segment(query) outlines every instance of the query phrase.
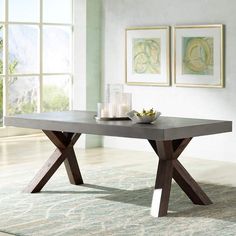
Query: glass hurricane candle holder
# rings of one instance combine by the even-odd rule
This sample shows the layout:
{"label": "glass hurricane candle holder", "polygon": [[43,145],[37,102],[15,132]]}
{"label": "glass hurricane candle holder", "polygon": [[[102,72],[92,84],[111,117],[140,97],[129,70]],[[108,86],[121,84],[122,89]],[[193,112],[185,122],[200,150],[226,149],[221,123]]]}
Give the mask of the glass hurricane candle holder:
{"label": "glass hurricane candle holder", "polygon": [[117,108],[117,116],[120,117],[126,117],[128,112],[132,110],[132,97],[131,93],[118,93],[116,94]]}
{"label": "glass hurricane candle holder", "polygon": [[132,94],[130,93],[124,93],[123,90],[123,85],[121,84],[108,84],[106,88],[105,101],[104,103],[98,103],[97,106],[97,118],[123,118],[127,117],[127,113],[131,111],[132,109]]}

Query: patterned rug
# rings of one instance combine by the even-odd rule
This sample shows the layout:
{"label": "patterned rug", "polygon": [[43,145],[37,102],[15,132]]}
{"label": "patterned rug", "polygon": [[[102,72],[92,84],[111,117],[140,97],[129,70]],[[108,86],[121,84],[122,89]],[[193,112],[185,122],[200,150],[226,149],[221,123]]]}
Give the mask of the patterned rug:
{"label": "patterned rug", "polygon": [[45,187],[41,193],[33,194],[22,193],[21,191],[33,176],[34,172],[37,168],[29,163],[22,165],[14,165],[7,168],[3,168],[0,172],[0,231],[10,233],[15,235],[34,236],[72,236],[113,235],[117,236],[142,235],[173,236],[177,235],[186,236],[192,235],[217,236],[236,236],[236,187],[211,184],[205,182],[200,184],[215,204],[208,206],[201,206],[193,205],[178,186],[174,182],[172,185],[168,217],[158,218],[152,218],[150,215],[150,209],[155,173],[147,173],[140,171],[131,170],[127,165],[110,168],[101,166],[88,170],[85,169],[82,171],[86,185],[80,186],[69,185],[64,168],[60,168],[58,172]]}

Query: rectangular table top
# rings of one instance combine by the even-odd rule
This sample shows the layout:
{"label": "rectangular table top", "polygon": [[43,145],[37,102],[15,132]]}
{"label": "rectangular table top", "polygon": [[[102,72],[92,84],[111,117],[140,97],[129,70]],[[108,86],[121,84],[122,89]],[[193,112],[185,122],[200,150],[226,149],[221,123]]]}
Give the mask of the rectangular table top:
{"label": "rectangular table top", "polygon": [[137,138],[155,140],[159,141],[185,138],[206,135],[228,132],[232,131],[232,121],[197,119],[188,118],[168,117],[160,116],[154,124],[135,124],[130,120],[114,121],[96,121],[95,118],[96,112],[84,111],[64,111],[62,112],[36,113],[30,114],[24,114],[12,116],[8,116],[4,118],[5,125],[26,128],[39,129],[44,130],[59,131],[90,134],[110,136]]}

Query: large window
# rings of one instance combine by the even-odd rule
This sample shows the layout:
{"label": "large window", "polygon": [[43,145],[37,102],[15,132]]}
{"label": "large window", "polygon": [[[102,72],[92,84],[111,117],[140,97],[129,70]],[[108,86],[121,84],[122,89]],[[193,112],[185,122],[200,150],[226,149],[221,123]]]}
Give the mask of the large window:
{"label": "large window", "polygon": [[72,35],[73,29],[72,18],[72,0],[0,0],[0,126],[3,126],[2,119],[3,115],[8,115],[46,111],[66,110],[70,109],[71,105],[72,67]]}

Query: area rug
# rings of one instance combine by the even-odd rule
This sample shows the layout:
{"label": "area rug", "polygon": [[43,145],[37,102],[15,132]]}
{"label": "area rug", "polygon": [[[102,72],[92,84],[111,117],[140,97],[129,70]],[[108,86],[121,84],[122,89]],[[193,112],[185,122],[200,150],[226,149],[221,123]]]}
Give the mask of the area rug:
{"label": "area rug", "polygon": [[150,216],[150,209],[155,173],[148,173],[140,171],[130,170],[126,165],[107,168],[100,167],[92,170],[84,169],[83,173],[85,185],[81,186],[75,186],[69,184],[64,168],[61,168],[40,193],[34,194],[26,194],[21,191],[26,185],[32,177],[34,169],[28,164],[21,166],[17,165],[2,169],[0,173],[0,231],[23,236],[90,236],[97,235],[108,236],[112,235],[119,236],[139,235],[156,236],[173,236],[177,235],[186,236],[194,235],[215,236],[236,236],[236,188],[232,186],[219,185],[205,182],[199,183],[213,201],[214,205],[204,206],[193,205],[178,186],[173,181],[171,193],[168,216],[160,218],[154,218]]}

